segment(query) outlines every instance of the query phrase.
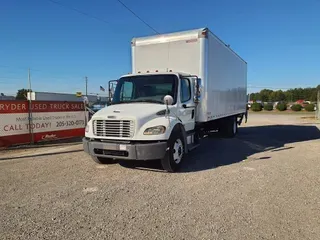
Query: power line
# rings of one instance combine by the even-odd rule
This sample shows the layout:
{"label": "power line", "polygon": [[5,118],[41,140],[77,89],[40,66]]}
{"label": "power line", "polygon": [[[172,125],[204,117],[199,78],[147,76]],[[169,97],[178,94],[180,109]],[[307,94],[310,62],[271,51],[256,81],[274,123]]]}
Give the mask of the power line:
{"label": "power line", "polygon": [[[47,0],[50,1],[50,2],[65,8],[76,12],[85,16],[99,21],[108,24],[110,27],[110,23],[107,21],[103,19],[87,13],[80,10],[69,5],[63,4],[63,3],[52,0]],[[137,18],[149,28],[157,34],[161,34],[158,31],[145,21],[137,14],[132,10],[125,4],[120,0],[117,0],[119,3],[129,11]]]}
{"label": "power line", "polygon": [[87,17],[94,19],[107,24],[109,25],[110,23],[103,19],[92,15],[82,11],[78,9],[68,5],[64,4],[60,2],[57,2],[53,0],[47,0],[57,5],[64,7],[64,8],[72,10]]}
{"label": "power line", "polygon": [[148,27],[153,31],[158,34],[161,34],[158,31],[145,21],[140,17],[132,10],[120,0],[117,0],[119,3],[129,11],[137,18]]}
{"label": "power line", "polygon": [[10,77],[12,76],[8,77],[4,76],[0,76],[0,79],[6,79],[17,80],[21,80],[25,79],[21,77],[16,78],[18,77]]}
{"label": "power line", "polygon": [[[107,21],[103,19],[87,13],[71,6],[69,5],[63,4],[63,3],[52,0],[47,0],[54,4],[58,5],[65,8],[76,12],[85,16],[99,21],[109,25],[110,27],[110,22]],[[161,34],[158,31],[145,21],[140,17],[132,10],[125,4],[120,0],[117,0],[119,3],[129,11],[137,18],[149,28],[157,34]]]}
{"label": "power line", "polygon": [[12,68],[16,69],[23,70],[27,71],[28,69],[28,67],[24,68],[26,67],[14,67],[6,65],[0,65],[0,68],[3,68],[14,69]]}

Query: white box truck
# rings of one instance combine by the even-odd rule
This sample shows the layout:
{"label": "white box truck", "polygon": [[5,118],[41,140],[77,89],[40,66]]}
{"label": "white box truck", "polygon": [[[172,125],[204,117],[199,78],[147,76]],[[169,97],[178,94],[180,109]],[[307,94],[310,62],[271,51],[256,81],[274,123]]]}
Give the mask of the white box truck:
{"label": "white box truck", "polygon": [[131,43],[132,47],[132,74],[124,75],[118,79],[112,97],[111,105],[97,112],[87,124],[83,141],[84,150],[98,163],[102,163],[111,159],[115,159],[132,161],[137,160],[160,160],[163,167],[166,171],[173,172],[177,170],[187,153],[199,145],[204,136],[213,131],[219,131],[222,136],[233,137],[246,114],[247,90],[247,63],[216,36],[206,28],[133,39]]}

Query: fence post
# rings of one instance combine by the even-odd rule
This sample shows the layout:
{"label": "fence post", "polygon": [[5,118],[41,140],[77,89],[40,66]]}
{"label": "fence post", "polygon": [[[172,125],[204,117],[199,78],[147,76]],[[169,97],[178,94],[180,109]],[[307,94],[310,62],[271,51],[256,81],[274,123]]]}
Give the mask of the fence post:
{"label": "fence post", "polygon": [[34,138],[32,126],[33,121],[32,116],[32,89],[31,82],[30,67],[28,70],[28,75],[29,91],[29,107],[28,111],[29,121],[29,132],[31,140],[30,141],[31,144],[34,144]]}

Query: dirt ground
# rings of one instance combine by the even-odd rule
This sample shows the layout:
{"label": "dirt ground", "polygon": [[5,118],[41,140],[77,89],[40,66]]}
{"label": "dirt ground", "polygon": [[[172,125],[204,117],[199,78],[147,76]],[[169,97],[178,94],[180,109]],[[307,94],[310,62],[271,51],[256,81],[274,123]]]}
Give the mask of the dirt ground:
{"label": "dirt ground", "polygon": [[90,157],[83,152],[80,142],[55,144],[32,148],[8,150],[0,152],[0,239],[238,239],[320,239],[320,124],[309,116],[254,113],[249,115],[248,123],[241,127],[236,138],[230,139],[206,138],[198,149],[193,152],[186,158],[180,171],[172,174],[162,172],[157,162],[137,163],[136,168],[129,168],[122,164],[98,165],[92,161]]}

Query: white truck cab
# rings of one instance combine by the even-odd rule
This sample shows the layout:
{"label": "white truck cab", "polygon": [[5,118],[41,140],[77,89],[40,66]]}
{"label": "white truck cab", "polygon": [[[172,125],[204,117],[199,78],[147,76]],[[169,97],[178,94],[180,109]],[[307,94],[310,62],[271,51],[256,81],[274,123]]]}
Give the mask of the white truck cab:
{"label": "white truck cab", "polygon": [[[137,39],[132,40],[132,51],[133,73],[120,77],[113,93],[111,105],[95,113],[87,125],[83,142],[84,149],[97,163],[103,163],[105,159],[116,159],[132,161],[137,160],[160,160],[164,169],[170,172],[176,171],[186,154],[200,144],[201,137],[212,130],[219,130],[226,136],[232,137],[236,134],[238,125],[246,112],[246,63],[237,55],[225,45],[221,46],[221,41],[211,34],[207,28],[189,31]],[[211,53],[208,47],[211,43]],[[219,43],[215,45],[210,42]],[[109,93],[113,92],[109,88]]]}

